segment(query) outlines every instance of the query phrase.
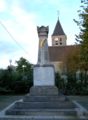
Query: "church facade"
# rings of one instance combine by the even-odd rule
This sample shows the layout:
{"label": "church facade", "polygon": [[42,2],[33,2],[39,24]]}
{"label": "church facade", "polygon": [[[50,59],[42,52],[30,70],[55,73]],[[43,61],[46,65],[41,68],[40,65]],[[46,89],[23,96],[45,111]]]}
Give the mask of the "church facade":
{"label": "church facade", "polygon": [[50,62],[54,65],[55,69],[55,71],[61,73],[59,74],[64,74],[66,71],[66,65],[65,61],[67,58],[67,57],[71,52],[72,51],[77,48],[78,50],[78,46],[76,45],[67,45],[67,37],[63,29],[59,20],[60,19],[58,19],[52,35],[51,37],[52,41],[52,46],[49,46],[49,50]]}

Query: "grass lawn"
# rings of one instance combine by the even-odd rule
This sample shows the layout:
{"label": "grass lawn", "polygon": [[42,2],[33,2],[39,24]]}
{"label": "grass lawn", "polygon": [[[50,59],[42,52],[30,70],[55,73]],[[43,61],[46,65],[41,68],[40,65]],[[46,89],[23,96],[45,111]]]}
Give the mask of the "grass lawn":
{"label": "grass lawn", "polygon": [[16,96],[14,95],[0,95],[0,111],[4,109],[6,107],[12,103],[17,100],[22,99],[23,96],[21,95]]}
{"label": "grass lawn", "polygon": [[[23,98],[23,96],[21,95],[17,96],[13,95],[15,96],[11,95],[8,96],[7,94],[7,96],[3,95],[1,95],[0,98],[0,112],[2,110],[9,105],[15,101]],[[82,107],[85,107],[88,111],[88,96],[67,96],[70,98],[68,99],[75,100],[82,105],[84,106]]]}

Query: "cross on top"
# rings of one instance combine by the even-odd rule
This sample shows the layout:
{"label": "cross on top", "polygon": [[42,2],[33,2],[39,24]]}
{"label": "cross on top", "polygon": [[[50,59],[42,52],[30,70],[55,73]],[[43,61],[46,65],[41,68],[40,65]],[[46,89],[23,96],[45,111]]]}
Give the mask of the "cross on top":
{"label": "cross on top", "polygon": [[59,20],[60,11],[58,10],[57,10],[57,15]]}

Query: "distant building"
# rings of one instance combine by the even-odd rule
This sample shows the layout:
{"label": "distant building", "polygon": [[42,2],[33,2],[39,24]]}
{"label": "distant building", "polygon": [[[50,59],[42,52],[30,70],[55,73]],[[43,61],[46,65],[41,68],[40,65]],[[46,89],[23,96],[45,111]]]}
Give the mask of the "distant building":
{"label": "distant building", "polygon": [[72,45],[68,46],[67,43],[67,38],[66,34],[65,34],[63,29],[60,23],[59,19],[58,19],[54,30],[52,36],[51,35],[52,41],[52,46],[49,46],[49,51],[50,61],[53,65],[54,63],[55,69],[55,71],[60,73],[61,74],[65,72],[66,72],[66,65],[65,61],[67,57],[71,52],[72,51],[75,49],[79,49],[79,46],[75,45]]}

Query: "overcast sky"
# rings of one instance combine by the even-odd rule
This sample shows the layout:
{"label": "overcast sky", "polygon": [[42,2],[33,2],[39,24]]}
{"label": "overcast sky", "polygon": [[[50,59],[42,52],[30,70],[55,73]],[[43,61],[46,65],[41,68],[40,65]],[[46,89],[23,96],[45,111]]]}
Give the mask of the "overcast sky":
{"label": "overcast sky", "polygon": [[[50,46],[51,44],[51,36],[52,34],[57,21],[58,17],[57,11],[59,11],[59,17],[60,21],[65,33],[67,36],[67,44],[74,44],[75,42],[75,34],[79,33],[77,25],[74,23],[73,18],[78,19],[78,15],[77,11],[79,8],[80,4],[80,0],[0,0],[0,68],[4,68],[9,65],[9,60],[12,60],[12,64],[16,63],[15,62],[15,60],[17,60],[21,57],[22,57],[26,58],[29,62],[34,63],[38,62],[37,61],[38,47],[38,38],[36,28],[37,26],[46,25],[44,26],[49,26],[49,33],[48,42]],[[13,40],[10,35],[12,35],[12,36],[16,41]],[[9,35],[8,33],[9,31]]]}

